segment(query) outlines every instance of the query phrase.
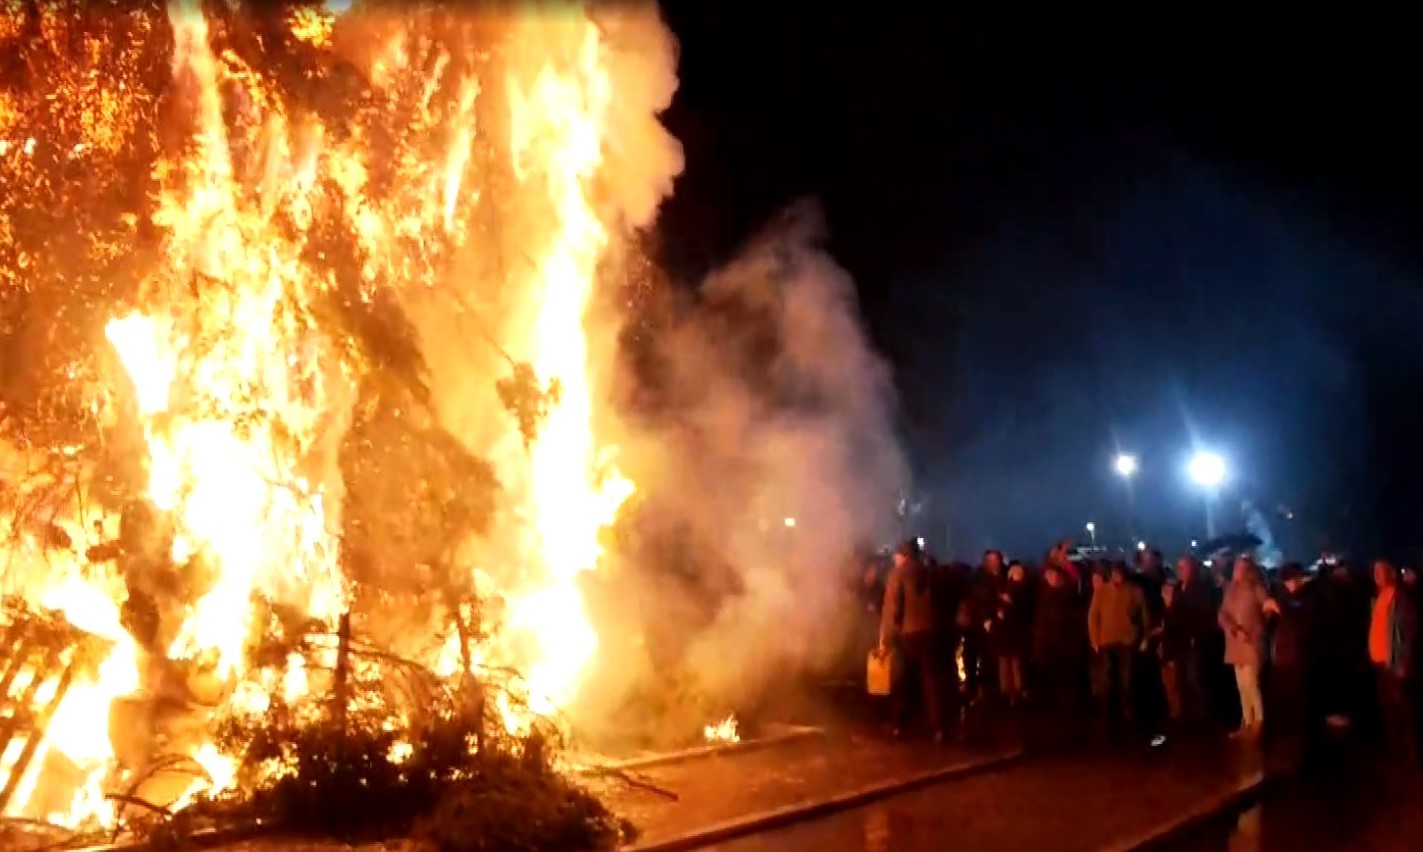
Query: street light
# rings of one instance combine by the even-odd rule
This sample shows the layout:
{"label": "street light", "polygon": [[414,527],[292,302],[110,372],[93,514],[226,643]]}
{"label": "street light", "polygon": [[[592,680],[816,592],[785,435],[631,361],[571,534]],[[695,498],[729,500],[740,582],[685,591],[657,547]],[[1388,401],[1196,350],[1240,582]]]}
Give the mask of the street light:
{"label": "street light", "polygon": [[1121,478],[1125,486],[1126,506],[1126,532],[1133,538],[1138,534],[1138,526],[1135,517],[1135,506],[1133,480],[1139,469],[1138,457],[1132,453],[1118,452],[1113,461],[1113,468],[1116,475]]}
{"label": "street light", "polygon": [[785,527],[791,529],[795,528],[797,525],[797,520],[793,517],[786,517],[783,522]]}
{"label": "street light", "polygon": [[1096,536],[1095,538],[1096,528],[1095,523],[1089,521],[1085,525],[1085,529],[1089,536],[1091,544],[1095,549],[1096,543]]}
{"label": "street light", "polygon": [[1188,465],[1187,472],[1190,477],[1197,485],[1210,490],[1217,488],[1225,478],[1227,472],[1225,460],[1218,454],[1207,451],[1199,451],[1191,459]]}
{"label": "street light", "polygon": [[1225,460],[1218,454],[1210,451],[1200,450],[1193,455],[1187,465],[1187,473],[1191,480],[1203,489],[1206,513],[1207,536],[1213,539],[1216,535],[1215,502],[1218,496],[1219,487],[1227,477],[1227,466]]}
{"label": "street light", "polygon": [[1135,455],[1127,453],[1119,453],[1114,460],[1114,469],[1117,475],[1125,479],[1130,480],[1138,472],[1139,466],[1138,460]]}

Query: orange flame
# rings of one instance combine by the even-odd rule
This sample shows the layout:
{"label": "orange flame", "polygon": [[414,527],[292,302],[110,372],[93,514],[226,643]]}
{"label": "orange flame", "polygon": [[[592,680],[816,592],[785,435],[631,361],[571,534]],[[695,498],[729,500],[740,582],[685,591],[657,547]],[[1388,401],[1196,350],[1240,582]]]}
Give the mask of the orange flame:
{"label": "orange flame", "polygon": [[[489,84],[447,51],[422,67],[411,54],[431,47],[411,32],[373,25],[368,70],[372,102],[412,110],[409,134],[424,135],[424,156],[377,164],[362,126],[332,133],[316,116],[290,113],[270,82],[216,42],[197,0],[172,0],[168,9],[176,99],[188,110],[188,145],[153,169],[160,188],[150,222],[161,236],[161,262],[143,280],[136,307],[113,317],[104,331],[127,376],[146,445],[146,497],[174,527],[171,561],[201,588],[165,644],[167,656],[208,671],[233,705],[261,711],[264,697],[236,690],[254,631],[254,599],[282,602],[330,623],[350,604],[338,557],[340,481],[334,466],[317,461],[324,428],[350,404],[360,370],[319,327],[312,307],[335,283],[306,257],[314,226],[335,220],[355,236],[362,249],[361,298],[430,281],[424,271],[478,234],[471,214],[486,187],[472,187],[478,108]],[[521,7],[502,13],[503,128],[520,214],[501,238],[530,261],[514,271],[497,344],[557,392],[527,448],[509,421],[488,451],[513,505],[505,517],[518,526],[520,571],[491,568],[508,605],[503,631],[480,659],[524,670],[532,711],[549,714],[569,704],[598,645],[576,580],[600,561],[599,534],[635,489],[596,437],[588,315],[598,271],[612,238],[591,194],[605,164],[616,79],[603,34],[582,9]],[[116,760],[107,734],[110,705],[140,690],[141,651],[119,621],[126,585],[117,568],[89,564],[81,554],[97,541],[74,512],[75,555],[59,569],[31,542],[13,547],[25,566],[20,596],[110,643],[106,658],[68,691],[8,812],[76,825],[112,824],[114,814],[101,789]],[[345,15],[378,14],[330,2],[294,12],[288,22],[293,37],[311,49],[335,50]],[[49,752],[67,757],[81,778],[62,814],[34,812]],[[205,742],[188,754],[210,775],[178,798],[182,807],[204,786],[219,789],[234,783],[232,760]],[[270,688],[295,698],[311,688],[298,655]],[[514,731],[530,720],[505,703],[505,723]],[[36,141],[0,138],[0,157],[20,143],[28,156]],[[459,662],[448,650],[432,664],[449,674]],[[0,784],[7,777],[9,753],[0,756]],[[484,588],[489,575],[471,565]],[[427,74],[419,87],[401,83]]]}

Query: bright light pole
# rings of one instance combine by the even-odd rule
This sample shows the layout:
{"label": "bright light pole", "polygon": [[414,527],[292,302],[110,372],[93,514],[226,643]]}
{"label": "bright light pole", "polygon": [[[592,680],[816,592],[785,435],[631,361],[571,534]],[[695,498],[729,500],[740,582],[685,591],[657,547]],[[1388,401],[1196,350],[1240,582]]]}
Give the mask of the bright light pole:
{"label": "bright light pole", "polygon": [[1202,488],[1205,495],[1207,535],[1213,539],[1216,535],[1214,509],[1220,486],[1227,477],[1227,463],[1218,453],[1202,450],[1196,452],[1189,461],[1187,468],[1187,474],[1196,485]]}
{"label": "bright light pole", "polygon": [[1096,527],[1095,523],[1090,521],[1085,524],[1085,529],[1089,536],[1092,547],[1096,548]]}
{"label": "bright light pole", "polygon": [[1115,457],[1114,464],[1114,469],[1117,475],[1129,481],[1135,476],[1139,468],[1139,462],[1135,455],[1127,453],[1120,453]]}
{"label": "bright light pole", "polygon": [[1139,459],[1134,453],[1118,452],[1113,461],[1113,469],[1115,474],[1122,479],[1125,485],[1127,501],[1126,531],[1130,537],[1135,538],[1137,534],[1133,481],[1139,470]]}

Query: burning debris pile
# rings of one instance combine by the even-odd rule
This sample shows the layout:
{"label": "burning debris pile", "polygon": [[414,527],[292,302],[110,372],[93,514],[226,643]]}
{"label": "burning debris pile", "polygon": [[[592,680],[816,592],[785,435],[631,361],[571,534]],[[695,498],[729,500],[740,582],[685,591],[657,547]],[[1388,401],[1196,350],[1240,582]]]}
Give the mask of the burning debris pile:
{"label": "burning debris pile", "polygon": [[[332,809],[345,807],[346,831],[411,829],[415,818],[391,803],[433,802],[468,813],[472,778],[542,786],[563,816],[549,849],[616,841],[617,826],[553,772],[549,718],[572,699],[598,642],[575,581],[600,563],[599,534],[634,490],[594,428],[610,415],[598,406],[616,320],[597,288],[632,256],[624,235],[648,223],[680,164],[680,150],[655,119],[675,88],[671,42],[652,8],[506,5],[475,12],[465,4],[102,2],[0,4],[0,503],[0,812],[12,821],[111,833],[126,825],[283,820],[330,832]],[[350,825],[382,793],[389,825]],[[312,784],[347,794],[313,802]]]}

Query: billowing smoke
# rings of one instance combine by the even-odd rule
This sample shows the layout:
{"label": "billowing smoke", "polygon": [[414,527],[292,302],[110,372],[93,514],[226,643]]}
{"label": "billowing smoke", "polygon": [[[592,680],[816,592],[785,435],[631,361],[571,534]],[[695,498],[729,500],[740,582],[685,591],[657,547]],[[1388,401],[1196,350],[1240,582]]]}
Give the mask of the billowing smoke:
{"label": "billowing smoke", "polygon": [[[852,280],[824,250],[825,224],[818,205],[803,202],[780,215],[730,263],[707,277],[695,297],[668,311],[650,357],[658,411],[634,445],[642,482],[654,495],[650,511],[665,534],[656,553],[662,564],[641,569],[653,578],[636,592],[649,622],[668,624],[665,635],[648,640],[661,670],[670,662],[701,696],[732,705],[753,699],[777,676],[825,667],[835,659],[851,634],[845,572],[858,547],[894,536],[896,496],[908,476],[894,427],[894,397],[889,369],[867,341],[858,321]],[[679,646],[680,655],[668,650],[667,640]]]}

